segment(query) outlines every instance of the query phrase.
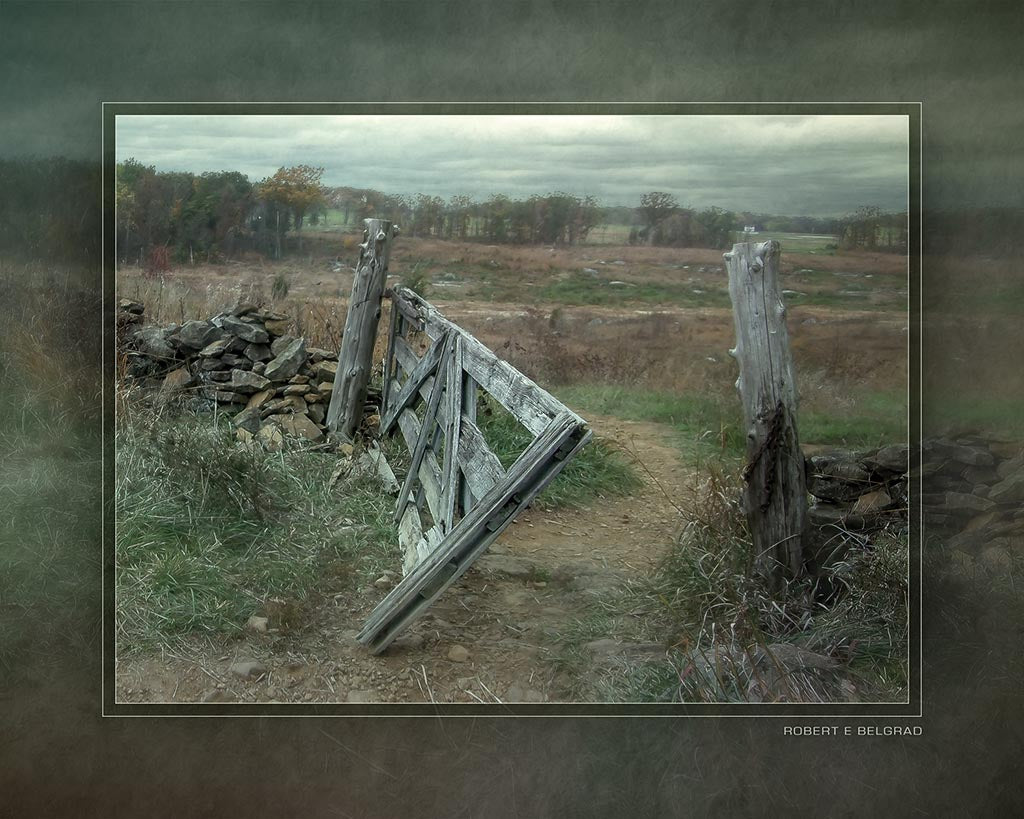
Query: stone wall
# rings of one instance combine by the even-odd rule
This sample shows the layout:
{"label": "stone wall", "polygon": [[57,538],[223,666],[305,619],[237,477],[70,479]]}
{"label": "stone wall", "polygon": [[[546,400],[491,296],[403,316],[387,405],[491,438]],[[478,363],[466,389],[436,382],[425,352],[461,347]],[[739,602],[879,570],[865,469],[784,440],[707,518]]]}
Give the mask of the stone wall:
{"label": "stone wall", "polygon": [[290,318],[246,302],[206,320],[192,320],[163,327],[145,323],[143,304],[126,299],[119,300],[117,316],[117,348],[123,380],[146,388],[154,401],[164,404],[175,401],[193,412],[222,411],[232,414],[240,441],[258,440],[271,450],[279,449],[288,435],[317,442],[324,441],[327,429],[324,423],[334,383],[337,365],[337,353],[307,345],[306,340],[289,335]]}

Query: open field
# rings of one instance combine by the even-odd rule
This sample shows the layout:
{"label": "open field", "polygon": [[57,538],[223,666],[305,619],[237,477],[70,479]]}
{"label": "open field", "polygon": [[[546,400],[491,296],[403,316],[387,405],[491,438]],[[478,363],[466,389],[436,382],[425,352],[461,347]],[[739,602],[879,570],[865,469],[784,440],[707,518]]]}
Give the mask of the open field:
{"label": "open field", "polygon": [[[391,581],[375,579],[391,556],[377,510],[355,531],[365,533],[361,569],[354,543],[314,532],[293,490],[323,478],[325,465],[282,460],[266,480],[280,517],[265,527],[274,559],[303,554],[262,595],[301,599],[302,618],[272,635],[246,633],[244,615],[266,611],[261,594],[225,589],[226,609],[206,599],[207,621],[219,626],[164,635],[152,621],[142,629],[148,636],[119,657],[118,698],[127,701],[235,698],[245,701],[499,701],[630,700],[685,696],[672,682],[673,665],[652,663],[651,651],[676,657],[701,628],[696,610],[685,606],[646,619],[642,599],[662,596],[667,585],[698,588],[693,563],[678,556],[703,547],[692,536],[692,522],[707,512],[709,494],[732,484],[744,453],[732,358],[733,327],[720,251],[614,245],[561,248],[496,246],[399,238],[391,259],[392,282],[417,280],[443,312],[590,421],[601,443],[586,468],[611,477],[601,486],[570,485],[527,513],[490,549],[496,559],[470,571],[393,650],[378,659],[360,651],[351,638]],[[801,395],[800,439],[809,452],[832,447],[862,449],[907,439],[907,262],[896,255],[860,253],[817,254],[809,243],[791,253],[783,240],[782,274],[789,301],[789,325]],[[131,268],[118,272],[117,293],[146,303],[149,320],[165,323],[210,316],[241,298],[262,300],[292,317],[294,330],[319,346],[338,349],[356,252],[325,232],[307,237],[307,255],[271,262],[259,258],[175,269],[158,279]],[[860,696],[899,700],[905,691],[900,624],[887,621],[886,631],[857,636],[868,653],[855,660]],[[875,566],[862,566],[867,607],[883,621],[898,610],[905,542],[894,541],[882,580]],[[835,615],[788,637],[827,653],[849,643]],[[271,672],[256,684],[226,674],[225,658],[258,657]],[[604,657],[594,645],[612,638],[645,647],[646,655],[629,671],[627,657]],[[728,504],[705,526],[731,532],[730,549],[742,549],[735,508]],[[315,516],[359,517],[325,493],[308,492]],[[232,578],[255,576],[235,551],[228,556]],[[203,542],[196,554],[208,571],[214,545]],[[319,567],[347,562],[355,568],[324,576]],[[735,578],[725,574],[701,582],[723,585],[725,595]],[[468,662],[448,657],[456,643],[469,649]],[[357,506],[366,488],[353,485],[347,504]],[[258,519],[232,523],[232,532],[261,524]],[[327,544],[328,551],[306,552],[311,543]],[[188,608],[175,613],[176,623],[188,622]],[[288,533],[304,532],[297,547]]]}
{"label": "open field", "polygon": [[732,241],[736,242],[757,241],[765,241],[771,239],[778,241],[791,253],[833,256],[837,254],[840,236],[825,234],[810,234],[769,231],[765,230],[753,234],[749,234],[739,231],[733,233]]}

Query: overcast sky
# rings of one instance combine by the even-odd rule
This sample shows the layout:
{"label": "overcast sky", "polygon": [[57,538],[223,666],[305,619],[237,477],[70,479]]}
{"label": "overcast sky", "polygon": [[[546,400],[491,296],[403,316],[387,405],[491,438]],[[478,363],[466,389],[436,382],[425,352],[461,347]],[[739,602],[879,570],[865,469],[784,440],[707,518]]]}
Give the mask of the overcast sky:
{"label": "overcast sky", "polygon": [[209,171],[238,170],[255,182],[288,165],[305,164],[325,167],[324,184],[376,189],[390,194],[468,195],[480,200],[498,192],[515,198],[558,191],[595,196],[601,204],[637,205],[644,191],[671,191],[682,205],[700,208],[710,206],[792,215],[839,216],[866,204],[903,211],[907,202],[908,132],[906,116],[844,115],[831,116],[639,115],[630,116],[420,115],[275,116],[119,115],[115,126],[117,161],[132,157],[159,170]]}

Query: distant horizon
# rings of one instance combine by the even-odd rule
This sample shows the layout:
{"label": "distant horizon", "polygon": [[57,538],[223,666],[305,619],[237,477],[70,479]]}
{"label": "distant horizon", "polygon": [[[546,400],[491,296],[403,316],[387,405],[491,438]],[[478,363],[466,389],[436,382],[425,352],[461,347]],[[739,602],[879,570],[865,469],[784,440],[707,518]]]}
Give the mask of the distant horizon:
{"label": "distant horizon", "polygon": [[254,183],[289,165],[306,164],[324,168],[324,186],[375,190],[390,196],[432,195],[447,199],[460,194],[482,202],[496,194],[518,199],[560,192],[593,197],[601,207],[636,208],[643,193],[656,190],[672,193],[682,208],[723,210],[789,217],[842,218],[867,205],[892,213],[907,210],[909,139],[906,115],[621,115],[483,115],[443,116],[426,114],[379,116],[117,115],[115,136],[117,163],[132,158],[163,173],[240,172]]}
{"label": "distant horizon", "polygon": [[[704,210],[714,207],[735,213],[747,212],[759,216],[775,216],[789,218],[829,219],[840,218],[853,215],[853,211],[831,214],[789,213],[778,211],[743,211],[731,209],[714,203],[696,208],[680,201],[679,207],[683,209]],[[243,173],[250,182],[255,185],[265,177],[257,179],[235,169],[227,168],[205,171],[199,173],[181,168],[161,168],[152,163],[143,162],[136,157],[126,157],[155,168],[157,173],[191,173],[198,176],[204,173],[230,173],[235,172]],[[552,191],[513,196],[503,192],[498,192],[482,197],[471,197],[472,201],[480,203],[485,202],[492,196],[503,195],[511,200],[527,199],[531,196],[542,197],[558,193],[582,197],[584,194],[566,190]],[[402,193],[374,188],[366,188],[352,185],[324,183],[326,189],[349,188],[356,190],[372,190],[390,197],[414,196],[426,192],[418,191]],[[598,202],[598,207],[610,209],[619,208],[635,210],[639,207],[639,201],[635,204],[616,202],[606,203]],[[881,209],[883,213],[899,213],[908,210],[905,205],[898,210]],[[859,207],[875,205],[873,203],[865,203]],[[441,197],[447,202],[451,197]]]}

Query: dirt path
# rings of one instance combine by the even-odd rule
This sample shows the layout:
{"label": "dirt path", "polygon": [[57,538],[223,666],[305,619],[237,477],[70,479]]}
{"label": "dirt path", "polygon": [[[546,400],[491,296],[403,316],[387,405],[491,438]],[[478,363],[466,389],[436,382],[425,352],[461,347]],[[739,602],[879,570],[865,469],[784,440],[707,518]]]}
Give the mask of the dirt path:
{"label": "dirt path", "polygon": [[[631,577],[645,574],[657,562],[681,522],[673,500],[681,496],[687,475],[665,428],[649,423],[588,416],[596,434],[611,441],[636,460],[645,486],[630,498],[600,498],[584,508],[552,511],[530,509],[508,529],[478,562],[381,656],[373,656],[354,641],[362,622],[388,589],[370,587],[325,600],[306,627],[296,634],[248,634],[243,640],[191,638],[172,650],[119,663],[116,687],[119,702],[548,702],[568,699],[572,681],[547,660],[558,653],[559,635],[585,614],[589,602]],[[230,667],[245,660],[259,663],[247,679]]]}

